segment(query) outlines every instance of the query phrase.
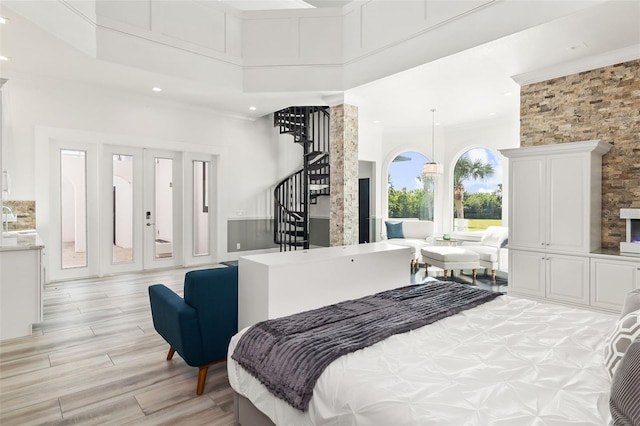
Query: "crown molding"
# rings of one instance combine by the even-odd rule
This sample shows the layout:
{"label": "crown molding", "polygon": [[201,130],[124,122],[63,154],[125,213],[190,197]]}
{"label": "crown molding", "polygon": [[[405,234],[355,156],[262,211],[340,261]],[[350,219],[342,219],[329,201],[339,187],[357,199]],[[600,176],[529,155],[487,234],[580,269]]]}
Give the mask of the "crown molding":
{"label": "crown molding", "polygon": [[620,49],[572,61],[565,62],[549,67],[517,75],[511,77],[515,82],[521,86],[527,85],[578,73],[633,60],[640,59],[640,44],[636,44]]}

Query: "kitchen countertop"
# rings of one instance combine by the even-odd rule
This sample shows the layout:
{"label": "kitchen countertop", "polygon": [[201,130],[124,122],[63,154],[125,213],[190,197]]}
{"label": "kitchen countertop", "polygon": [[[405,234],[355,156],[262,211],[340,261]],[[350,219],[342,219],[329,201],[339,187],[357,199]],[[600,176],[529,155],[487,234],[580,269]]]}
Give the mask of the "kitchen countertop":
{"label": "kitchen countertop", "polygon": [[13,231],[2,233],[0,240],[0,252],[5,251],[27,250],[44,248],[44,243],[35,230],[27,230],[23,231]]}

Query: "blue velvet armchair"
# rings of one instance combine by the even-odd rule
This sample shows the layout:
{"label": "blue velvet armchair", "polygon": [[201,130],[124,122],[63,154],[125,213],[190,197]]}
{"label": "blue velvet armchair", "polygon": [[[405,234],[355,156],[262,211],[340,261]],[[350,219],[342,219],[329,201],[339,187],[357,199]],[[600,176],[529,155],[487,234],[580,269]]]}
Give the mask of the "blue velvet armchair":
{"label": "blue velvet armchair", "polygon": [[238,266],[189,271],[185,276],[184,285],[184,299],[162,284],[151,285],[148,289],[154,328],[171,346],[166,360],[171,360],[176,351],[188,365],[199,368],[197,388],[196,394],[201,395],[204,389],[208,367],[226,360],[228,345],[232,336],[237,333],[238,323],[238,310],[237,306],[238,294]]}

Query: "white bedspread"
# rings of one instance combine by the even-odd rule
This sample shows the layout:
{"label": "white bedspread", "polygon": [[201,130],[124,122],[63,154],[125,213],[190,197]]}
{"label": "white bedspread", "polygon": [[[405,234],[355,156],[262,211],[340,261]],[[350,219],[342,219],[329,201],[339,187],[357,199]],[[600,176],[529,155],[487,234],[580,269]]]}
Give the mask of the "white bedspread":
{"label": "white bedspread", "polygon": [[[375,345],[339,358],[328,367],[317,382],[308,412],[303,413],[274,397],[252,376],[228,357],[228,377],[233,389],[246,397],[278,425],[541,425],[605,425],[608,421],[608,399],[610,383],[603,365],[603,343],[618,317],[612,315],[503,296],[480,306],[405,334],[393,336]],[[233,351],[240,333],[231,340],[229,356]]]}

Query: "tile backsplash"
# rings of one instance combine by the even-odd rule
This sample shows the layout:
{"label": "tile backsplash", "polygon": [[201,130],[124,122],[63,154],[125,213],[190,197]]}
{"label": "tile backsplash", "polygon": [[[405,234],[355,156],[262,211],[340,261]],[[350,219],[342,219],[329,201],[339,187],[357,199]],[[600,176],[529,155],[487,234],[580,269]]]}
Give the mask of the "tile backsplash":
{"label": "tile backsplash", "polygon": [[10,231],[17,230],[36,229],[35,201],[8,201],[3,201],[3,205],[7,206],[12,209],[13,212],[17,219],[17,222],[8,222],[8,230]]}

